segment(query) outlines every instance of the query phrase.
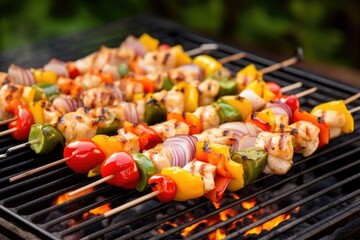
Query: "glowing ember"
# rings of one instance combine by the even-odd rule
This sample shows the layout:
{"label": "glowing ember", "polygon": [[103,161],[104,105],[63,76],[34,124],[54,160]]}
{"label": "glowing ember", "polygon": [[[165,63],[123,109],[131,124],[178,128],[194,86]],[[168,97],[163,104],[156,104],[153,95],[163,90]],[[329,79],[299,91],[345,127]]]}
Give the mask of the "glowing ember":
{"label": "glowing ember", "polygon": [[65,193],[59,196],[53,203],[53,205],[57,205],[62,203],[79,197],[86,194],[93,192],[94,190],[95,189],[91,188],[89,189],[88,189],[77,194],[72,196],[69,196],[68,193]]}
{"label": "glowing ember", "polygon": [[207,223],[207,220],[203,220],[194,224],[189,227],[185,228],[181,233],[181,234],[183,237],[187,237],[190,232],[196,228],[199,224],[203,223]]}
{"label": "glowing ember", "polygon": [[254,199],[250,199],[252,200],[242,202],[242,207],[247,210],[253,208],[256,204],[256,200]]}
{"label": "glowing ember", "polygon": [[83,218],[87,218],[90,214],[96,215],[100,215],[105,213],[109,211],[110,210],[111,210],[110,204],[105,204],[103,205],[98,207],[90,210],[89,212],[83,214]]}
{"label": "glowing ember", "polygon": [[291,215],[289,214],[284,214],[270,220],[259,226],[252,229],[251,229],[244,234],[246,236],[250,234],[260,234],[263,229],[266,230],[270,231],[271,230],[275,227],[279,225],[280,223],[289,219],[290,219]]}

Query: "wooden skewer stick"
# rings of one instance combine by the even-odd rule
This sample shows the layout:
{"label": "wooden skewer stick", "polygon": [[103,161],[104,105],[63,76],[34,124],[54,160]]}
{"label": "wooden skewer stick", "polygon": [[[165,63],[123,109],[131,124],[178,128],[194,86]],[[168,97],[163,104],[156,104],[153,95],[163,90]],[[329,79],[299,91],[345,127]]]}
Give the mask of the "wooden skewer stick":
{"label": "wooden skewer stick", "polygon": [[245,57],[246,57],[246,53],[245,52],[242,52],[238,53],[222,58],[217,61],[222,64],[223,64],[234,61],[239,60]]}
{"label": "wooden skewer stick", "polygon": [[6,134],[10,134],[18,130],[16,129],[18,128],[12,128],[5,130],[1,132],[0,133],[0,137],[3,136],[8,135]]}
{"label": "wooden skewer stick", "polygon": [[349,113],[353,113],[356,112],[360,110],[360,106],[358,106],[348,111],[351,112]]}
{"label": "wooden skewer stick", "polygon": [[278,63],[272,65],[258,70],[264,74],[271,72],[272,72],[279,69],[296,63],[302,60],[304,55],[302,48],[298,47],[296,50],[295,56],[291,58]]}
{"label": "wooden skewer stick", "polygon": [[52,167],[63,163],[69,160],[71,158],[65,158],[61,159],[43,166],[36,168],[18,175],[13,177],[9,178],[9,182],[13,182],[25,177],[29,176],[36,173]]}
{"label": "wooden skewer stick", "polygon": [[360,92],[344,100],[345,105],[346,105],[356,100],[360,97]]}
{"label": "wooden skewer stick", "polygon": [[34,139],[34,140],[26,142],[22,144],[20,144],[16,146],[12,147],[8,149],[7,149],[6,153],[2,154],[0,154],[0,158],[4,158],[8,156],[7,155],[13,151],[26,147],[32,144],[34,144],[40,142],[39,140]]}
{"label": "wooden skewer stick", "polygon": [[286,92],[294,90],[301,87],[302,86],[302,82],[296,82],[298,83],[294,83],[292,84],[281,88],[281,92]]}
{"label": "wooden skewer stick", "polygon": [[79,193],[96,186],[101,184],[102,183],[103,183],[115,177],[115,175],[111,175],[107,176],[98,180],[87,185],[77,189],[73,191],[68,193],[68,196],[71,197]]}
{"label": "wooden skewer stick", "polygon": [[9,123],[13,121],[17,120],[17,117],[13,117],[5,120],[0,121],[0,125],[8,124]]}
{"label": "wooden skewer stick", "polygon": [[205,51],[209,51],[218,49],[218,44],[214,43],[204,43],[206,44],[202,44],[197,48],[187,51],[186,52],[189,56],[193,56],[201,53]]}
{"label": "wooden skewer stick", "polygon": [[153,192],[152,192],[134,200],[129,202],[125,204],[115,208],[103,214],[103,215],[105,218],[120,212],[132,207],[148,200],[158,195],[161,192],[158,190]]}
{"label": "wooden skewer stick", "polygon": [[301,92],[294,95],[298,98],[301,98],[314,92],[317,91],[317,88],[315,87],[308,89],[302,92]]}

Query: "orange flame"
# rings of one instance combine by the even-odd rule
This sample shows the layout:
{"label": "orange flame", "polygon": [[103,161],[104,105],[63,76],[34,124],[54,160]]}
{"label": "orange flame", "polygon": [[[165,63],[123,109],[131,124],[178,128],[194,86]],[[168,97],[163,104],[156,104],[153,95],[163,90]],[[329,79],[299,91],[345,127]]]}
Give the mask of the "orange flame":
{"label": "orange flame", "polygon": [[269,231],[273,229],[273,228],[277,226],[282,222],[287,220],[290,219],[291,215],[291,214],[283,214],[268,221],[261,225],[247,231],[244,235],[246,236],[250,234],[260,234],[262,230],[265,230]]}
{"label": "orange flame", "polygon": [[254,199],[250,199],[252,200],[242,202],[242,207],[247,210],[251,209],[252,208],[256,205],[256,200]]}

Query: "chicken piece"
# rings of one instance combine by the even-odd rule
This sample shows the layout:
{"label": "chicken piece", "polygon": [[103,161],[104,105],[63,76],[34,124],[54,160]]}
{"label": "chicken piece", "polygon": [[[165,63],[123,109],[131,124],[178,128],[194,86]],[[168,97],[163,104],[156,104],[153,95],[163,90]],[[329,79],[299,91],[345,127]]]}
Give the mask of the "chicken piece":
{"label": "chicken piece", "polygon": [[138,65],[147,73],[158,71],[165,72],[176,67],[176,57],[174,53],[173,53],[169,50],[156,50],[158,51],[147,52],[143,58],[139,60]]}
{"label": "chicken piece", "polygon": [[21,99],[23,95],[25,89],[32,88],[14,84],[6,84],[1,87],[0,92],[0,120],[7,119],[13,116],[13,114],[6,111],[5,109],[6,105],[10,103],[13,99]]}
{"label": "chicken piece", "polygon": [[159,144],[152,148],[143,152],[143,154],[151,160],[154,164],[157,170],[157,172],[162,172],[160,171],[164,168],[171,167],[172,155],[170,151],[165,147],[164,148],[163,144]]}
{"label": "chicken piece", "polygon": [[167,112],[183,112],[185,109],[185,104],[184,93],[179,90],[173,89],[169,91],[162,90],[164,91],[157,92],[152,95],[154,99],[160,102],[164,103]]}
{"label": "chicken piece", "polygon": [[288,125],[289,123],[289,116],[287,115],[279,114],[275,114],[275,125],[277,126],[284,125]]}
{"label": "chicken piece", "polygon": [[267,163],[264,169],[264,173],[275,173],[280,175],[284,174],[291,168],[294,151],[292,144],[293,140],[293,136],[289,133],[280,133],[260,132],[255,142],[254,146],[267,151],[268,155]]}
{"label": "chicken piece", "polygon": [[93,108],[107,106],[113,105],[117,102],[121,101],[121,99],[118,99],[115,93],[110,89],[103,86],[94,88],[86,90],[82,93],[82,97],[84,105],[85,106]]}
{"label": "chicken piece", "polygon": [[214,179],[216,170],[216,166],[215,166],[211,164],[195,160],[186,164],[183,168],[185,170],[191,173],[196,176],[200,176],[204,182],[204,189],[205,193],[210,191],[215,188],[215,184]]}
{"label": "chicken piece", "polygon": [[7,73],[3,72],[0,72],[0,87],[6,84],[7,84],[11,83],[11,79],[9,78]]}
{"label": "chicken piece", "polygon": [[296,147],[295,146],[295,151],[302,154],[305,157],[310,156],[311,154],[315,152],[318,147],[319,143],[319,137],[318,137],[320,130],[317,126],[307,121],[299,121],[289,125],[294,129],[290,132],[293,136]]}
{"label": "chicken piece", "polygon": [[123,98],[123,100],[128,101],[132,101],[134,95],[140,93],[144,93],[144,89],[143,85],[139,82],[132,81],[131,79],[126,78],[119,81],[114,82],[114,86],[119,88],[122,94]]}
{"label": "chicken piece", "polygon": [[346,120],[346,118],[344,114],[337,111],[331,110],[318,110],[314,112],[313,115],[317,117],[321,117],[328,126],[329,126],[330,130],[330,139],[332,139],[338,137],[342,132],[342,128],[345,124]]}
{"label": "chicken piece", "polygon": [[206,105],[208,106],[203,106],[199,107],[195,110],[194,115],[200,119],[204,130],[207,129],[215,127],[218,127],[220,124],[220,118],[218,114],[219,107],[214,105]]}
{"label": "chicken piece", "polygon": [[165,141],[167,138],[183,134],[188,135],[189,133],[189,127],[186,123],[173,119],[166,121],[152,126],[151,128],[161,137],[162,141]]}
{"label": "chicken piece", "polygon": [[205,73],[204,69],[194,64],[186,64],[168,71],[168,76],[171,80],[172,82],[176,83],[184,81],[189,82],[196,81],[198,82],[203,80],[205,75]]}
{"label": "chicken piece", "polygon": [[89,71],[90,67],[91,67],[95,57],[96,57],[97,52],[93,52],[95,53],[92,53],[83,58],[79,59],[76,61],[74,63],[76,67],[80,72],[82,74],[84,74]]}
{"label": "chicken piece", "polygon": [[162,89],[164,80],[168,75],[166,72],[156,71],[152,72],[151,72],[146,75],[146,78],[154,82],[155,88],[157,90],[158,90]]}
{"label": "chicken piece", "polygon": [[210,128],[212,129],[207,129],[202,132],[203,133],[192,135],[196,137],[199,142],[208,142],[220,144],[228,146],[229,148],[233,145],[236,140],[234,137],[234,133],[230,130],[226,130],[219,128]]}
{"label": "chicken piece", "polygon": [[86,90],[98,87],[102,85],[102,81],[99,75],[90,73],[89,72],[75,78],[74,82],[76,86],[80,86],[83,90]]}
{"label": "chicken piece", "polygon": [[50,101],[42,101],[41,103],[41,107],[43,110],[44,122],[54,125],[55,125],[59,118],[65,114],[66,113],[64,109],[60,109],[52,104]]}
{"label": "chicken piece", "polygon": [[213,102],[215,98],[218,94],[220,90],[220,86],[219,82],[213,79],[208,79],[204,81],[199,83],[198,87],[199,97],[199,105],[201,106],[208,105]]}
{"label": "chicken piece", "polygon": [[136,153],[140,152],[140,144],[139,137],[136,135],[130,132],[125,132],[125,130],[124,129],[120,129],[117,136],[114,137],[119,140],[119,144],[122,144],[122,147],[123,151],[130,153]]}
{"label": "chicken piece", "polygon": [[246,90],[248,89],[244,90],[239,94],[239,96],[249,100],[250,101],[253,108],[253,111],[257,111],[264,107],[266,104],[265,100],[263,99],[259,96],[253,91],[251,90]]}

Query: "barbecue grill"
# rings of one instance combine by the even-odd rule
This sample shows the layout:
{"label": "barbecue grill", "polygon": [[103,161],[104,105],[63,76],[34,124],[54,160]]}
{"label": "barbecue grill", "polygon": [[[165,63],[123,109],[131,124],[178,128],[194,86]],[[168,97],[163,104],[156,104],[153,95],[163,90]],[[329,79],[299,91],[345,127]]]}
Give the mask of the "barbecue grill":
{"label": "barbecue grill", "polygon": [[[77,198],[61,202],[59,197],[92,181],[85,176],[74,173],[63,164],[13,183],[7,182],[10,177],[61,158],[62,154],[61,149],[45,156],[36,155],[29,149],[15,152],[0,161],[0,238],[5,239],[139,239],[212,239],[218,238],[233,239],[271,239],[275,238],[298,239],[333,239],[353,238],[360,235],[360,190],[358,182],[360,177],[360,136],[359,132],[360,114],[355,112],[355,132],[332,140],[330,144],[317,151],[311,156],[306,158],[296,155],[292,169],[285,176],[266,175],[241,190],[234,193],[227,192],[221,204],[215,205],[204,198],[183,202],[160,203],[156,200],[150,200],[106,219],[95,210],[114,208],[139,197],[145,194],[121,189],[104,184]],[[130,34],[138,36],[145,32],[171,45],[181,44],[186,50],[195,48],[204,43],[209,43],[214,41],[162,19],[146,16],[138,16],[108,24],[105,26],[77,34],[39,43],[30,47],[0,53],[0,70],[5,72],[11,62],[26,67],[41,67],[53,57],[66,61],[80,58],[99,48],[103,44],[114,48]],[[283,86],[301,81],[303,85],[300,91],[315,87],[319,88],[316,92],[301,99],[301,105],[306,111],[320,103],[338,99],[345,99],[357,93],[360,89],[328,79],[291,67],[287,67],[264,76],[266,81],[274,81]],[[274,62],[248,52],[245,58],[225,65],[234,72],[252,62],[259,68],[273,64]],[[217,59],[242,51],[219,42],[219,49],[207,53]],[[0,154],[18,143],[8,137],[1,137],[0,142]],[[271,230],[265,226],[279,219],[281,223]],[[348,105],[349,110],[360,104],[359,99]]]}

